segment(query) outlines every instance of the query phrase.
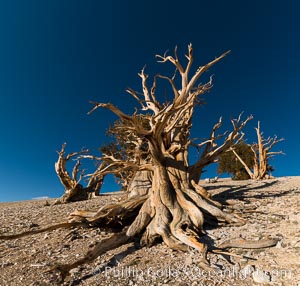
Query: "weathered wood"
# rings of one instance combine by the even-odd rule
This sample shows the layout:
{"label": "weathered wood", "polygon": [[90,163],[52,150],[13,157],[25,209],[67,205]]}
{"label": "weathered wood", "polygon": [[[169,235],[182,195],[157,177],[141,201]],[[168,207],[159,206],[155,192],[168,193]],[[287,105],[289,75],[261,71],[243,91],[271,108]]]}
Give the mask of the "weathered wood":
{"label": "weathered wood", "polygon": [[130,182],[127,190],[129,198],[132,198],[138,196],[142,196],[148,194],[148,193],[152,187],[152,172],[150,171],[144,170],[146,171],[140,171],[136,172],[132,179],[132,181]]}
{"label": "weathered wood", "polygon": [[62,282],[68,274],[69,275],[70,270],[71,270],[81,265],[92,262],[94,260],[99,256],[107,252],[108,251],[118,247],[129,242],[131,238],[127,236],[125,232],[121,232],[121,233],[114,234],[110,237],[97,242],[93,249],[89,250],[84,257],[72,263],[68,264],[57,264],[52,267],[49,271],[59,271],[59,272],[61,276],[60,278]]}
{"label": "weathered wood", "polygon": [[253,249],[267,248],[275,246],[278,242],[278,239],[264,239],[256,241],[251,240],[239,239],[230,239],[232,240],[228,240],[219,245],[218,246],[219,249],[234,248]]}
{"label": "weathered wood", "polygon": [[257,143],[254,143],[250,146],[253,153],[254,163],[253,170],[251,170],[239,155],[238,155],[233,146],[230,149],[241,163],[244,167],[250,178],[256,180],[260,180],[269,178],[268,171],[268,165],[269,159],[273,157],[274,155],[283,154],[283,151],[273,152],[270,151],[275,144],[284,140],[283,138],[277,140],[277,136],[271,137],[264,139],[262,133],[260,129],[260,123],[258,120],[258,126],[259,127],[255,128],[257,137]]}
{"label": "weathered wood", "polygon": [[[86,188],[80,183],[84,176],[83,170],[80,170],[81,163],[80,159],[85,158],[93,159],[95,157],[88,154],[89,150],[85,149],[78,152],[74,152],[66,155],[65,152],[66,143],[64,143],[61,149],[58,153],[58,159],[55,165],[55,170],[60,181],[65,188],[65,192],[60,199],[56,200],[55,204],[61,203],[65,203],[83,200],[99,195],[101,187],[102,186],[105,174],[100,173],[106,165],[100,164],[94,173],[89,175],[89,179]],[[66,167],[67,163],[71,159],[76,161],[71,174],[68,172]]]}

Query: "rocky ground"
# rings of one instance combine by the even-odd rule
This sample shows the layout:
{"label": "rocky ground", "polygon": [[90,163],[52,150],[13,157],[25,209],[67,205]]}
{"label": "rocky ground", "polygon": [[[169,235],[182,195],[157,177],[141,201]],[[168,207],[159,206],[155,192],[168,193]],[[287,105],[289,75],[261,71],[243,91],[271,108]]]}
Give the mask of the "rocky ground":
{"label": "rocky ground", "polygon": [[[150,248],[140,248],[138,243],[132,243],[109,252],[92,263],[73,270],[65,285],[204,285],[208,286],[225,285],[231,286],[254,285],[277,285],[296,286],[300,285],[300,177],[283,177],[260,182],[250,181],[232,181],[228,179],[222,179],[215,183],[202,182],[217,199],[225,201],[243,217],[248,219],[248,223],[243,226],[225,226],[214,228],[207,226],[207,235],[200,239],[207,242],[210,246],[219,244],[226,240],[241,237],[246,239],[257,240],[270,237],[280,239],[276,247],[256,250],[233,249],[227,250],[239,257],[209,253],[209,261],[214,267],[214,271],[206,272],[199,268],[197,263],[198,255],[196,251],[191,251],[187,253],[176,252],[169,249],[162,243]],[[55,274],[46,272],[50,265],[56,262],[67,263],[79,258],[98,240],[110,235],[104,229],[75,228],[66,230],[58,230],[9,241],[0,241],[0,286],[19,285],[57,285],[57,278]],[[44,201],[31,201],[0,204],[0,216],[1,220],[0,233],[5,234],[18,232],[36,228],[52,223],[64,221],[68,214],[76,209],[96,209],[108,202],[122,200],[122,194],[102,196],[93,200],[62,205],[49,205]]]}

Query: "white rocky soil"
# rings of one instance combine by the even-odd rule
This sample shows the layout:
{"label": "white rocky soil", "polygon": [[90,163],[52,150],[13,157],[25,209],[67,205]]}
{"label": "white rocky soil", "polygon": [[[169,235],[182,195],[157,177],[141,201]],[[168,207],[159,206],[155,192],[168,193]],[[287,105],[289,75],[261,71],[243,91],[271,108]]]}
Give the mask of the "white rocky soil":
{"label": "white rocky soil", "polygon": [[[125,245],[98,258],[92,263],[73,270],[70,277],[65,281],[64,285],[199,285],[213,286],[222,285],[228,286],[257,285],[296,286],[300,285],[300,177],[282,177],[276,179],[261,181],[233,181],[229,179],[221,179],[216,182],[210,183],[204,181],[200,183],[209,190],[216,199],[228,202],[240,215],[248,220],[247,224],[243,226],[224,226],[215,228],[207,226],[207,235],[201,238],[211,247],[216,246],[229,239],[240,238],[255,240],[271,237],[279,240],[276,247],[264,249],[227,249],[237,257],[210,253],[208,257],[215,270],[209,273],[201,269],[197,264],[198,253],[192,249],[189,253],[176,252],[169,249],[162,243],[150,248],[140,248],[137,242]],[[0,240],[0,286],[31,285],[57,285],[57,276],[52,273],[46,272],[51,264],[57,262],[64,263],[73,261],[81,257],[96,241],[108,236],[108,232],[102,229],[81,228],[62,229],[9,241]],[[96,209],[108,202],[122,200],[122,194],[102,195],[92,200],[61,205],[51,205],[53,201],[33,201],[0,204],[0,234],[9,234],[36,228],[49,224],[65,221],[69,213],[77,209]]]}

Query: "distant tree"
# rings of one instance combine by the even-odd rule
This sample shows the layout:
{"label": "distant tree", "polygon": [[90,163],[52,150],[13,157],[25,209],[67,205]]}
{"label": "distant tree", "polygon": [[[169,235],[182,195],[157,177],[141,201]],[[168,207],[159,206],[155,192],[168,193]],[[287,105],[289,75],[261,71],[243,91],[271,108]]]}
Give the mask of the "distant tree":
{"label": "distant tree", "polygon": [[274,169],[269,163],[270,159],[279,154],[283,154],[283,151],[271,151],[274,145],[284,140],[283,138],[277,139],[276,135],[273,137],[263,138],[263,133],[260,129],[260,122],[258,122],[258,126],[259,127],[255,128],[257,137],[257,142],[250,145],[254,160],[253,161],[253,166],[248,164],[238,153],[235,148],[231,148],[231,150],[239,161],[244,167],[250,178],[253,179],[258,180],[270,178],[270,174]]}
{"label": "distant tree", "polygon": [[[228,151],[222,154],[218,159],[218,167],[217,172],[220,174],[227,173],[232,174],[232,179],[235,180],[245,180],[250,179],[250,177],[246,170],[244,166],[236,156],[233,152],[232,150],[228,150]],[[234,146],[234,148],[235,152],[239,155],[249,168],[253,168],[254,164],[254,156],[250,146],[242,140],[241,142]]]}
{"label": "distant tree", "polygon": [[[65,189],[65,191],[62,197],[56,200],[56,203],[66,203],[76,201],[84,200],[94,196],[98,196],[102,185],[105,174],[103,172],[106,166],[103,162],[99,164],[94,173],[89,175],[85,175],[84,171],[81,167],[81,160],[85,158],[91,159],[95,159],[95,157],[88,154],[89,152],[86,148],[78,152],[67,154],[65,152],[66,143],[64,143],[58,153],[58,159],[55,164],[55,170],[61,182]],[[70,160],[73,161],[73,167],[71,172],[68,171],[67,164]],[[88,176],[87,182],[84,188],[83,183]]]}

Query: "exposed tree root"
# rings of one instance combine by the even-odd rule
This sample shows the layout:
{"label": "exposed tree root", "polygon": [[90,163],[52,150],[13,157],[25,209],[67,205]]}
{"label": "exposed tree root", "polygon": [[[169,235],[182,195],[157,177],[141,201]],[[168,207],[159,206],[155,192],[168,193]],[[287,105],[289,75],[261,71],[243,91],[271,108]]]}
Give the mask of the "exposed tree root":
{"label": "exposed tree root", "polygon": [[255,241],[248,240],[242,239],[234,239],[232,240],[228,240],[219,245],[218,248],[224,249],[229,248],[237,248],[252,249],[267,248],[275,246],[278,242],[278,240],[276,239],[266,239]]}
{"label": "exposed tree root", "polygon": [[132,222],[134,218],[138,213],[139,209],[146,200],[146,196],[130,199],[118,204],[111,204],[107,205],[102,208],[97,212],[83,211],[79,210],[71,213],[67,222],[58,223],[53,225],[49,225],[42,228],[25,231],[20,233],[8,235],[0,235],[0,239],[5,240],[10,240],[41,233],[50,231],[61,228],[71,228],[77,226],[94,226],[98,225],[104,228],[114,228],[119,229],[124,227],[127,223]]}
{"label": "exposed tree root", "polygon": [[130,223],[134,220],[143,204],[147,199],[147,195],[145,195],[140,197],[130,198],[121,203],[105,205],[96,212],[82,211],[81,210],[71,213],[69,217],[69,221],[85,220],[91,225],[99,226],[104,227],[117,227],[122,228]]}
{"label": "exposed tree root", "polygon": [[44,228],[27,231],[15,234],[9,235],[0,235],[0,239],[3,240],[10,240],[19,238],[27,236],[45,232],[50,231],[61,228],[69,228],[85,224],[85,223],[81,221],[82,222],[67,222],[59,223],[54,225],[46,226]]}
{"label": "exposed tree root", "polygon": [[131,238],[127,236],[125,231],[122,231],[124,232],[114,234],[110,237],[97,242],[94,248],[88,251],[84,257],[72,263],[68,264],[57,264],[55,265],[49,270],[46,272],[59,271],[61,280],[62,281],[64,280],[71,270],[81,265],[92,262],[94,260],[101,255],[105,253],[110,250],[117,248],[120,246],[129,242]]}

